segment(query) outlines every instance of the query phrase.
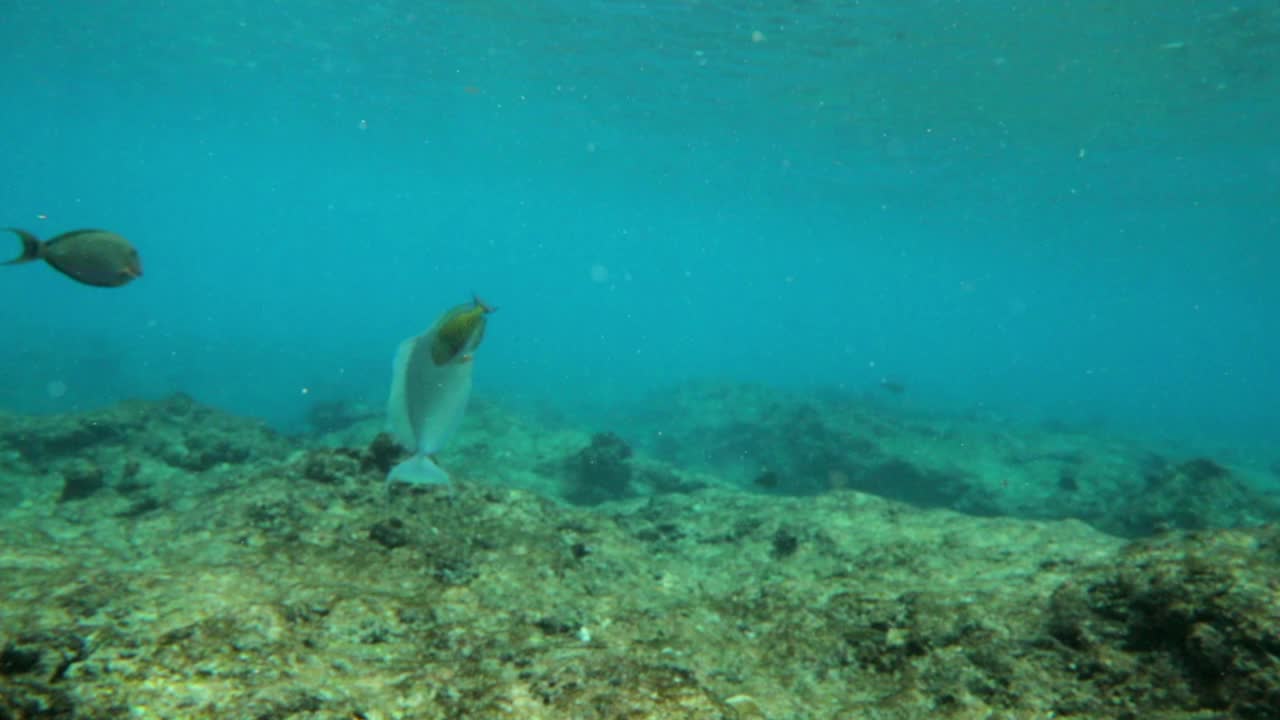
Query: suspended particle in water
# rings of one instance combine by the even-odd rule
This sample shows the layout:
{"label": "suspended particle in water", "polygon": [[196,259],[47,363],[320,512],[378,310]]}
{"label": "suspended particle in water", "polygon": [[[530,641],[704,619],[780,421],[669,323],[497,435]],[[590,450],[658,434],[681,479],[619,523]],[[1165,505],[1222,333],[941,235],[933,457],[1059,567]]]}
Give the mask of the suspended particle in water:
{"label": "suspended particle in water", "polygon": [[751,35],[752,42],[757,44],[765,42],[767,39],[765,35],[762,31],[758,30],[754,30]]}
{"label": "suspended particle in water", "polygon": [[357,126],[360,131],[368,131],[368,123],[366,119],[362,119],[358,122]]}
{"label": "suspended particle in water", "polygon": [[597,263],[592,266],[590,270],[590,275],[591,279],[594,283],[601,284],[608,282],[610,275],[608,268],[602,264]]}
{"label": "suspended particle in water", "polygon": [[49,397],[53,399],[58,399],[63,397],[67,394],[68,388],[67,384],[60,380],[54,380],[47,383],[46,387],[46,391]]}

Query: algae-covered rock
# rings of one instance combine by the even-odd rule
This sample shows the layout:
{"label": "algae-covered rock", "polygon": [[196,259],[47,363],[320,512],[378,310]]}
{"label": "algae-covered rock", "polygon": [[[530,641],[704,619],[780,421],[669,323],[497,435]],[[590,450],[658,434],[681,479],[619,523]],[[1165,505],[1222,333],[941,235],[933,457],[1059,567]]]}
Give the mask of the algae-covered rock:
{"label": "algae-covered rock", "polygon": [[1106,529],[1130,537],[1139,537],[1162,531],[1255,526],[1280,517],[1280,504],[1237,478],[1231,470],[1208,458],[1200,457],[1177,463],[1172,463],[1158,456],[1149,456],[1142,465],[1142,488],[1117,504],[1099,525]]}
{"label": "algae-covered rock", "polygon": [[[20,459],[15,477],[30,490],[0,524],[0,717],[278,718],[292,720],[450,718],[854,718],[935,719],[1082,717],[1101,720],[1263,718],[1276,697],[1276,577],[1280,576],[1280,545],[1270,530],[1171,532],[1131,545],[1077,522],[984,517],[902,503],[839,487],[813,495],[762,494],[657,458],[619,438],[539,425],[484,403],[447,458],[459,482],[439,488],[387,487],[384,469],[403,451],[372,433],[353,448],[303,444],[182,399],[116,408],[146,433],[51,459],[47,473]],[[937,489],[955,481],[957,505],[1008,482],[1044,475],[1046,495],[1098,493],[1115,467],[1091,455],[1042,450],[1014,436],[971,446],[991,463],[953,474],[934,458],[902,459],[897,432],[926,437],[903,424],[875,436],[884,453],[865,468],[891,463],[882,480]],[[187,445],[202,426],[249,454],[188,469],[148,450],[150,442]],[[73,502],[59,502],[61,474],[74,466],[101,469],[106,486]],[[1167,464],[1177,483],[1220,483],[1226,478],[1206,462]],[[588,507],[566,503],[570,468],[599,483]],[[1058,473],[1071,466],[1077,487],[1064,489]],[[1029,474],[1000,478],[1009,467]]]}
{"label": "algae-covered rock", "polygon": [[882,403],[842,392],[781,393],[762,386],[705,382],[685,385],[655,395],[642,416],[628,426],[637,447],[685,471],[693,467],[732,481],[736,486],[768,494],[804,495],[854,489],[921,507],[944,507],[980,516],[1009,515],[1042,519],[1080,519],[1113,534],[1136,538],[1164,530],[1251,526],[1280,521],[1280,501],[1260,489],[1267,487],[1266,471],[1230,467],[1203,456],[1170,461],[1141,446],[1050,421],[1035,427],[984,416],[943,417],[896,408],[887,411]]}
{"label": "algae-covered rock", "polygon": [[562,470],[566,485],[566,497],[572,502],[585,505],[596,504],[612,499],[621,499],[630,495],[633,472],[631,464],[632,451],[629,445],[614,433],[606,432],[593,435],[589,444],[564,460]]}
{"label": "algae-covered rock", "polygon": [[99,466],[87,460],[79,459],[68,462],[60,471],[63,481],[63,486],[58,502],[81,499],[90,496],[105,487],[105,473]]}
{"label": "algae-covered rock", "polygon": [[1109,567],[1076,578],[1055,592],[1048,617],[1049,632],[1065,646],[1070,662],[1090,672],[1080,679],[1094,691],[1099,709],[1110,703],[1134,708],[1199,708],[1250,720],[1274,718],[1280,705],[1280,583],[1275,572],[1280,561],[1280,530],[1272,529],[1178,536],[1134,544]]}

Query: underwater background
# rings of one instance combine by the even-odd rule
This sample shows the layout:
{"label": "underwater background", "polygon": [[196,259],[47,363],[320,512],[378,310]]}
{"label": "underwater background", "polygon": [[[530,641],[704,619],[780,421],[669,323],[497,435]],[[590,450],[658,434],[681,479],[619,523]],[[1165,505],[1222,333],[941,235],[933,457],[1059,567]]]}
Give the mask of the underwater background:
{"label": "underwater background", "polygon": [[1096,2],[1042,5],[995,2],[376,2],[5,2],[0,26],[3,223],[48,236],[78,227],[104,227],[126,235],[141,249],[147,277],[115,292],[76,285],[38,265],[4,269],[0,284],[0,406],[23,412],[62,412],[175,392],[295,430],[317,400],[383,402],[395,345],[474,292],[498,307],[477,374],[477,393],[589,417],[691,377],[871,391],[887,380],[918,408],[1086,424],[1271,462],[1280,429],[1280,341],[1275,330],[1280,260],[1280,22],[1274,2]]}
{"label": "underwater background", "polygon": [[[1280,713],[1280,68],[1280,3],[1271,2],[730,2],[717,0],[470,2],[0,0],[0,224],[51,238],[75,228],[106,228],[137,245],[145,275],[111,290],[81,284],[47,266],[110,255],[105,277],[118,279],[119,238],[81,233],[42,262],[0,267],[0,720],[466,720],[1025,720],[1276,720]],[[19,255],[22,242],[0,233],[0,263]]]}

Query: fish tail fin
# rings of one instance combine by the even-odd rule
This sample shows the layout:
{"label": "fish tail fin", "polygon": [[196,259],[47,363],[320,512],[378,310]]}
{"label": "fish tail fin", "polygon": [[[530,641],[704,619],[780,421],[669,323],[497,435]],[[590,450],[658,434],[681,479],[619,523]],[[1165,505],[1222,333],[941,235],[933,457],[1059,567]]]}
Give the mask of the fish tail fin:
{"label": "fish tail fin", "polygon": [[18,257],[0,264],[7,265],[19,264],[39,259],[42,253],[43,243],[33,234],[27,231],[16,228],[4,228],[3,230],[14,234],[18,236],[22,243],[22,252]]}
{"label": "fish tail fin", "polygon": [[448,474],[434,462],[432,458],[424,454],[420,454],[412,457],[394,467],[387,476],[387,483],[398,481],[416,485],[447,484],[450,480]]}

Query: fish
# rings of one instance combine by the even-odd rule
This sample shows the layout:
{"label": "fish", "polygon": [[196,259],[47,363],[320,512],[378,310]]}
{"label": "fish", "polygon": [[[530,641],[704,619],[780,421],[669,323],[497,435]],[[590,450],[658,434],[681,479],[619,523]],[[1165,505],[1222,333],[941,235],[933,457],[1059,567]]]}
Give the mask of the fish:
{"label": "fish", "polygon": [[121,287],[142,276],[143,272],[139,254],[132,244],[122,236],[105,230],[85,229],[66,232],[43,242],[32,233],[16,228],[2,228],[6,232],[10,232],[18,236],[22,243],[22,252],[17,258],[0,264],[15,265],[42,259],[56,270],[83,284],[99,287]]}
{"label": "fish", "polygon": [[387,483],[397,481],[413,484],[445,484],[450,482],[449,474],[436,463],[434,455],[441,450],[460,425],[470,396],[475,352],[484,337],[488,316],[497,309],[474,296],[473,302],[455,307],[446,312],[424,333],[404,340],[398,347],[393,364],[391,388],[387,408],[388,427],[393,437],[402,445],[412,450],[413,456],[392,468],[387,477]]}
{"label": "fish", "polygon": [[892,395],[903,395],[906,391],[906,386],[902,383],[886,378],[882,378],[879,384],[880,388]]}

